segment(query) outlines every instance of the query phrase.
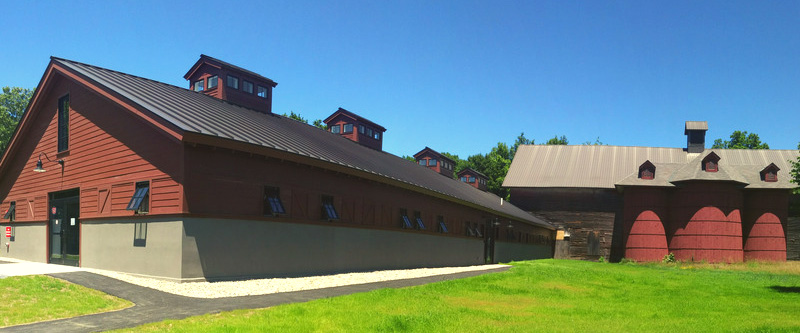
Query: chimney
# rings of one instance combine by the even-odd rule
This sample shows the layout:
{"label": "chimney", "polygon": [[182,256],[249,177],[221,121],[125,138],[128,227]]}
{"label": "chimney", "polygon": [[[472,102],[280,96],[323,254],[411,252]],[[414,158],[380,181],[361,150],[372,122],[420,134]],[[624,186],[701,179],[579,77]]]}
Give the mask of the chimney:
{"label": "chimney", "polygon": [[424,149],[414,155],[414,157],[418,164],[426,167],[433,171],[443,175],[449,178],[453,178],[455,163],[454,161],[426,146]]}
{"label": "chimney", "polygon": [[272,103],[272,89],[278,84],[270,79],[245,69],[206,55],[201,55],[199,59],[183,77],[189,81],[190,89],[217,98],[264,113],[271,113]]}
{"label": "chimney", "polygon": [[383,134],[387,129],[367,119],[340,107],[340,108],[323,121],[328,127],[328,131],[345,137],[364,146],[381,151],[382,147]]}
{"label": "chimney", "polygon": [[685,134],[687,137],[687,146],[686,151],[689,153],[702,153],[704,150],[705,140],[705,136],[708,126],[706,121],[685,121]]}

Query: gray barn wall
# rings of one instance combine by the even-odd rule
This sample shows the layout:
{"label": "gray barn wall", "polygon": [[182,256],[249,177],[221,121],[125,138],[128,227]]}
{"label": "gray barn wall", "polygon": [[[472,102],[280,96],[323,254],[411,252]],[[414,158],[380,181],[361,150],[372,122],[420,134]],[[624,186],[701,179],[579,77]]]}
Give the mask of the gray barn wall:
{"label": "gray barn wall", "polygon": [[[181,221],[152,219],[124,220],[81,221],[81,267],[103,269],[171,279],[180,279],[182,254],[180,241],[183,233]],[[147,232],[144,244],[136,244],[141,246],[135,246],[134,241],[135,222],[142,222],[147,224]]]}
{"label": "gray barn wall", "polygon": [[2,233],[2,244],[0,257],[6,257],[35,262],[47,262],[48,255],[47,250],[47,228],[45,223],[14,223],[14,240],[12,241],[6,237],[5,227],[11,225],[7,224],[0,225]]}
{"label": "gray barn wall", "polygon": [[264,276],[291,276],[371,270],[472,265],[483,264],[483,240],[468,238],[445,237],[408,231],[392,231],[324,225],[296,224],[280,222],[212,219],[208,218],[187,218],[184,223],[183,270],[181,276],[185,279],[207,278],[212,279]]}
{"label": "gray barn wall", "polygon": [[551,258],[553,257],[553,247],[546,245],[534,245],[521,243],[495,242],[495,261],[499,263],[504,263],[514,261]]}
{"label": "gray barn wall", "polygon": [[793,217],[789,217],[787,223],[786,237],[787,253],[787,260],[800,260],[800,217],[795,216]]}

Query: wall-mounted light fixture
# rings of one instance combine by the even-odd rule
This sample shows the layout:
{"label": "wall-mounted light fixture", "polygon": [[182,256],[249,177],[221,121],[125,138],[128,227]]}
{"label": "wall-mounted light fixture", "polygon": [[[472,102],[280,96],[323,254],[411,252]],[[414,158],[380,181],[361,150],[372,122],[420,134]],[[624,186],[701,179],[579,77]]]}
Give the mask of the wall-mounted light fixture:
{"label": "wall-mounted light fixture", "polygon": [[[32,171],[37,172],[43,172],[47,171],[43,168],[43,163],[41,158],[43,154],[49,162],[53,162],[45,152],[41,152],[39,156],[36,165],[35,169]],[[58,160],[54,162],[59,164],[63,167],[65,162],[64,159],[58,159]]]}

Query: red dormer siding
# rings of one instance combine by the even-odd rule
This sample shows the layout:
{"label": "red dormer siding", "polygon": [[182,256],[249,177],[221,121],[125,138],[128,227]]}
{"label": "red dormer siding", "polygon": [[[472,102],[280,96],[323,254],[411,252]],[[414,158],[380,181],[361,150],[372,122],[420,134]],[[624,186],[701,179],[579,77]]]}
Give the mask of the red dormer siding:
{"label": "red dormer siding", "polygon": [[457,176],[461,181],[466,183],[483,191],[488,191],[488,179],[486,176],[479,172],[470,168],[467,168],[457,173]]}
{"label": "red dormer siding", "polygon": [[189,82],[189,89],[211,96],[264,113],[271,113],[272,105],[272,89],[278,84],[272,80],[242,68],[202,54],[200,58],[184,76]]}
{"label": "red dormer siding", "polygon": [[426,147],[422,150],[413,156],[417,163],[445,176],[453,179],[453,175],[455,166],[455,162],[443,155],[428,147]]}
{"label": "red dormer siding", "polygon": [[342,136],[367,147],[378,150],[382,150],[383,133],[387,130],[385,128],[371,121],[345,109],[340,108],[323,121],[328,127],[328,131]]}

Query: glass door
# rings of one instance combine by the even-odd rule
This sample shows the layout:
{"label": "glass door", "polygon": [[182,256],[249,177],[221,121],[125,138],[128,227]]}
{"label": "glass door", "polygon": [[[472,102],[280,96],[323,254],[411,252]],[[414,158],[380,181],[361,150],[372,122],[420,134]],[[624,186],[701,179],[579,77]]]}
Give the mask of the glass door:
{"label": "glass door", "polygon": [[80,233],[79,210],[79,191],[75,189],[66,191],[51,193],[49,198],[50,216],[49,225],[50,235],[50,252],[49,263],[75,266],[79,266],[79,254],[80,244],[79,239]]}

